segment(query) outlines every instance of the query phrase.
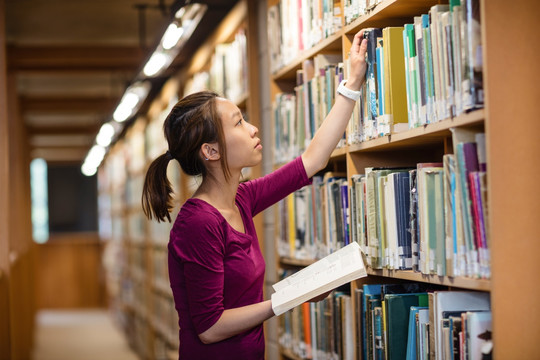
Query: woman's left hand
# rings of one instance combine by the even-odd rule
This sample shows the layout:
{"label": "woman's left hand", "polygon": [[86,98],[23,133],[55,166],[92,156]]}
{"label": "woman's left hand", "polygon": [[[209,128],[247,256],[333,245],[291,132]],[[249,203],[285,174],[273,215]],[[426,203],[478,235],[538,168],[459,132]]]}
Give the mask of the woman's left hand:
{"label": "woman's left hand", "polygon": [[351,46],[349,58],[350,66],[350,70],[346,85],[349,89],[357,91],[359,90],[364,81],[367,67],[366,60],[366,56],[368,40],[364,38],[364,30],[362,29],[354,36],[353,42]]}

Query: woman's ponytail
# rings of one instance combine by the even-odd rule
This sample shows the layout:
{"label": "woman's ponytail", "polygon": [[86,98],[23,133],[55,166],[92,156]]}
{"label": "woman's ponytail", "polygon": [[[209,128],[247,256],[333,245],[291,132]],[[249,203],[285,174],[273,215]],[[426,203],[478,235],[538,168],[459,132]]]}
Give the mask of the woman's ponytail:
{"label": "woman's ponytail", "polygon": [[167,220],[171,222],[170,212],[173,207],[172,187],[170,182],[167,177],[167,168],[169,161],[174,158],[171,153],[168,151],[154,160],[150,165],[146,175],[142,193],[142,205],[143,211],[147,218],[151,220],[153,218],[159,222]]}

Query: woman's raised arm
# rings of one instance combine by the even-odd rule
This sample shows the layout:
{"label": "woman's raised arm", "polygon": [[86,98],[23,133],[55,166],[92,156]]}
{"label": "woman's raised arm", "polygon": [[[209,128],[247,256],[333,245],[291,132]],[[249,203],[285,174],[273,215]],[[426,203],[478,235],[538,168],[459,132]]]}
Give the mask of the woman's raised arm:
{"label": "woman's raised arm", "polygon": [[[338,93],[334,104],[331,110],[315,134],[309,145],[302,155],[302,160],[308,177],[311,177],[326,166],[332,152],[335,148],[342,137],[355,105],[355,101],[343,95]],[[355,91],[359,91],[365,79],[366,67],[365,59],[367,48],[367,39],[363,39],[363,29],[355,35],[350,52],[350,68],[349,77],[346,83],[346,88]]]}

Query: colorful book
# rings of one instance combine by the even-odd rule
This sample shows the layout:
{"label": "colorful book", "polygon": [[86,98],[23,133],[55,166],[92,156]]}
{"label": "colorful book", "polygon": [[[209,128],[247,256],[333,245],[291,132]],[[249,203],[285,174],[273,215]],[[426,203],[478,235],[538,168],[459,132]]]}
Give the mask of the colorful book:
{"label": "colorful book", "polygon": [[441,321],[443,318],[443,313],[453,311],[471,311],[490,310],[490,293],[467,291],[435,291],[433,294],[433,315],[430,319],[430,323],[433,324],[434,330],[434,353],[437,358],[441,358],[443,350],[442,332]]}

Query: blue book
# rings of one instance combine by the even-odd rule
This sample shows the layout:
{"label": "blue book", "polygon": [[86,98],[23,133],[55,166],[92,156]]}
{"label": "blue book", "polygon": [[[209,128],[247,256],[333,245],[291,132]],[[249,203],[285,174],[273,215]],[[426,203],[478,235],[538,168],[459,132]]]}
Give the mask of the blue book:
{"label": "blue book", "polygon": [[417,360],[417,329],[416,318],[418,313],[420,309],[430,309],[427,307],[411,306],[410,310],[409,319],[408,330],[407,347],[406,360]]}
{"label": "blue book", "polygon": [[368,359],[372,358],[372,342],[371,319],[371,313],[368,313],[368,309],[370,306],[370,299],[378,299],[380,302],[381,296],[381,284],[364,284],[363,287],[362,307],[361,316],[362,342],[363,356],[364,359]]}
{"label": "blue book", "polygon": [[371,28],[365,30],[364,35],[368,38],[367,58],[366,56],[367,68],[366,74],[367,98],[367,103],[368,107],[367,116],[367,121],[374,122],[377,117],[378,112],[377,93],[378,92],[377,85],[377,56],[376,52],[377,44],[377,38],[382,38],[382,28]]}
{"label": "blue book", "polygon": [[411,238],[409,218],[410,198],[409,172],[398,172],[393,175],[395,178],[394,194],[395,200],[398,243],[398,269],[412,269],[412,261]]}
{"label": "blue book", "polygon": [[373,309],[372,313],[373,329],[373,339],[374,337],[373,346],[373,350],[374,354],[373,359],[376,360],[384,360],[385,356],[385,350],[384,346],[385,346],[384,342],[383,315],[382,307],[378,306]]}
{"label": "blue book", "polygon": [[[378,92],[377,96],[378,102],[378,115],[383,115],[385,106],[384,99],[384,45],[382,39],[378,39],[378,45],[376,49],[377,73],[377,86]],[[380,132],[380,129],[377,131]]]}
{"label": "blue book", "polygon": [[341,208],[343,216],[343,237],[344,245],[348,245],[350,242],[349,232],[350,224],[349,210],[348,197],[348,185],[347,181],[343,181],[340,186],[341,192]]}

